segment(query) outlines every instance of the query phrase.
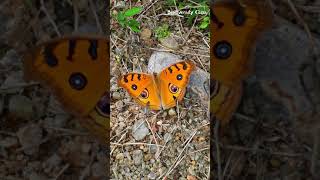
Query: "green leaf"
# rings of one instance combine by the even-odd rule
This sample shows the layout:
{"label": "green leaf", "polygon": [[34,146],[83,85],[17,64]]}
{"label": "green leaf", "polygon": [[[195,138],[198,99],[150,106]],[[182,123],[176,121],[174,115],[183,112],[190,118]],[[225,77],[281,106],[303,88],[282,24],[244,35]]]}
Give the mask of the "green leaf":
{"label": "green leaf", "polygon": [[119,12],[117,16],[117,18],[118,22],[125,21],[126,18],[123,13]]}
{"label": "green leaf", "polygon": [[137,32],[141,32],[140,28],[139,30],[140,23],[134,19],[132,19],[128,21],[128,25],[132,31]]}
{"label": "green leaf", "polygon": [[199,27],[200,29],[204,29],[208,27],[209,23],[210,22],[202,21]]}
{"label": "green leaf", "polygon": [[117,16],[117,20],[122,27],[125,27],[126,20],[127,22],[125,15],[124,17],[124,13],[120,12],[119,12]]}
{"label": "green leaf", "polygon": [[128,21],[128,25],[131,26],[138,26],[136,27],[140,26],[140,23],[134,19],[132,19]]}
{"label": "green leaf", "polygon": [[133,26],[129,28],[131,29],[131,30],[138,33],[142,31],[137,27]]}
{"label": "green leaf", "polygon": [[206,18],[205,16],[201,22],[200,26],[199,27],[200,29],[204,29],[208,27],[209,25],[209,18],[207,15]]}
{"label": "green leaf", "polygon": [[134,7],[130,9],[129,9],[126,11],[125,11],[124,15],[127,17],[133,16],[140,13],[141,12],[143,8],[141,7]]}

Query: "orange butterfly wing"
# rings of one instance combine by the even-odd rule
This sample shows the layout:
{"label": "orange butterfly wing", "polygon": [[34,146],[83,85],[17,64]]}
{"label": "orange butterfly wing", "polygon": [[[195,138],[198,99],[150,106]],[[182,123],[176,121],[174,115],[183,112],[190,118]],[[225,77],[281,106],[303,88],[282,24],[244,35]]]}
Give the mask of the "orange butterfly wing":
{"label": "orange butterfly wing", "polygon": [[128,73],[128,74],[121,76],[118,81],[118,85],[123,88],[135,99],[137,103],[143,106],[146,106],[153,110],[160,110],[161,108],[161,103],[158,91],[158,88],[156,84],[154,76],[149,74],[141,73]]}
{"label": "orange butterfly wing", "polygon": [[189,81],[190,76],[195,67],[194,63],[191,61],[187,60],[187,61],[178,62],[178,63],[171,65],[163,70],[158,76],[158,80],[157,82],[159,83],[161,100],[162,105],[163,109],[167,109],[176,106],[176,101],[181,101],[183,98],[185,94],[186,88]]}
{"label": "orange butterfly wing", "polygon": [[61,38],[48,42],[37,47],[33,52],[28,54],[25,58],[25,77],[30,80],[38,80],[43,81],[57,93],[58,97],[65,106],[76,114],[83,116],[88,114],[94,108],[101,97],[109,88],[109,59],[108,54],[109,48],[107,39],[103,38],[89,38]]}
{"label": "orange butterfly wing", "polygon": [[80,117],[86,127],[93,130],[97,135],[102,136],[104,143],[108,134],[107,130],[109,127],[109,99],[104,95],[109,93],[109,43],[107,39],[103,37],[92,36],[67,36],[69,37],[58,38],[42,44],[36,47],[30,52],[26,53],[24,57],[25,75],[26,80],[32,80],[41,81],[53,90],[58,99],[64,106],[68,110],[74,115]]}
{"label": "orange butterfly wing", "polygon": [[222,2],[214,3],[211,7],[213,13],[210,25],[211,35],[210,48],[211,46],[211,65],[213,78],[224,83],[224,84],[229,85],[243,80],[252,70],[252,64],[251,55],[252,49],[258,36],[262,30],[270,26],[272,14],[270,7],[267,6],[267,3],[255,1],[251,1],[243,1],[246,7],[241,7],[238,3],[232,2]]}
{"label": "orange butterfly wing", "polygon": [[211,98],[210,104],[211,118],[221,120],[221,125],[224,126],[228,123],[239,104],[241,99],[242,93],[242,85],[241,83],[232,87],[229,87],[222,84],[217,81],[211,80],[210,84]]}

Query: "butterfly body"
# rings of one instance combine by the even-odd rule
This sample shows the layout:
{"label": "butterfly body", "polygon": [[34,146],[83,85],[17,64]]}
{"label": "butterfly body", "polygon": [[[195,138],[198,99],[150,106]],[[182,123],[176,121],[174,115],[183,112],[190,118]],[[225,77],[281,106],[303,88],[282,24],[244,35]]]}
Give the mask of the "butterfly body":
{"label": "butterfly body", "polygon": [[69,112],[78,117],[84,125],[97,135],[102,136],[103,141],[105,142],[109,125],[109,68],[109,43],[106,38],[98,36],[67,36],[62,38],[58,38],[41,44],[33,48],[32,51],[27,52],[24,57],[24,74],[27,81],[32,80],[41,82],[51,89],[58,99]]}
{"label": "butterfly body", "polygon": [[192,71],[194,70],[195,66],[192,61],[182,61],[177,63],[176,63],[169,66],[163,70],[159,74],[153,73],[154,74],[138,73],[129,73],[122,76],[118,79],[118,85],[126,90],[132,98],[133,97],[136,101],[136,102],[142,106],[146,106],[152,110],[156,110],[167,109],[176,106],[177,102],[182,100],[185,94],[187,84]]}

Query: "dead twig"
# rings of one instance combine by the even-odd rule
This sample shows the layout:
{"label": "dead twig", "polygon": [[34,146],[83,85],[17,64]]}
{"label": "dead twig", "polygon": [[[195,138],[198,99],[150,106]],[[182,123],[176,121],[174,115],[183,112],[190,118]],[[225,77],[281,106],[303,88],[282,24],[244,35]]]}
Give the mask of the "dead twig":
{"label": "dead twig", "polygon": [[61,36],[61,34],[56,24],[50,15],[46,7],[45,6],[44,1],[42,0],[40,0],[41,6],[41,8],[40,8],[45,14],[49,21],[52,25],[53,26],[56,33],[60,38]]}

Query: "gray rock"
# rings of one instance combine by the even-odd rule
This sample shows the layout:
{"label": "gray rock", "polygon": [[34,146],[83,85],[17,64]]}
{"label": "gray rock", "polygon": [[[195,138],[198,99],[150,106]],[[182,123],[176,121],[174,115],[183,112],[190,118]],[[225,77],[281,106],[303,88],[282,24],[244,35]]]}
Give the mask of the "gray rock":
{"label": "gray rock", "polygon": [[[310,112],[314,104],[308,98],[300,79],[300,74],[302,75],[306,86],[310,90],[317,90],[319,83],[319,78],[317,81],[310,71],[311,66],[307,67],[305,72],[301,74],[301,69],[303,65],[311,62],[310,42],[306,32],[300,29],[286,21],[281,19],[277,19],[275,27],[270,31],[266,32],[257,45],[256,53],[255,72],[257,79],[261,84],[266,93],[287,107],[287,108],[293,116],[298,116]],[[313,101],[320,102],[320,96],[319,94],[312,97]],[[320,46],[320,41],[317,39],[317,45]]]}
{"label": "gray rock", "polygon": [[149,133],[149,130],[145,122],[143,121],[145,120],[139,120],[141,121],[136,121],[134,125],[133,124],[132,135],[137,141],[144,139]]}
{"label": "gray rock", "polygon": [[[314,72],[319,72],[319,64],[312,64],[313,59],[311,51],[310,39],[305,31],[292,24],[285,20],[279,18],[275,20],[275,26],[269,31],[263,34],[262,38],[258,41],[255,54],[255,73],[257,82],[260,84],[265,94],[275,101],[279,103],[288,110],[290,116],[289,118],[297,128],[296,129],[300,136],[306,141],[310,141],[313,133],[320,127],[320,124],[318,120],[320,116],[320,79],[319,74]],[[267,112],[272,116],[277,116],[280,112],[277,110]],[[318,48],[320,47],[320,39],[315,36],[315,43]],[[254,101],[259,101],[259,98]]]}
{"label": "gray rock", "polygon": [[[206,107],[208,107],[209,93],[209,82],[210,74],[201,69],[197,67],[196,68],[193,72],[190,77],[190,80],[187,89],[190,89],[191,91],[199,96],[202,104]],[[178,62],[183,60],[177,55],[171,54],[172,53],[163,52],[159,52],[155,51],[151,56],[149,60],[148,67],[148,73],[158,73],[165,68],[170,65]]]}
{"label": "gray rock", "polygon": [[170,108],[168,112],[169,115],[171,116],[175,116],[176,114],[176,112],[174,108]]}

